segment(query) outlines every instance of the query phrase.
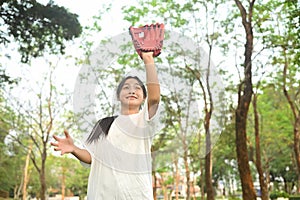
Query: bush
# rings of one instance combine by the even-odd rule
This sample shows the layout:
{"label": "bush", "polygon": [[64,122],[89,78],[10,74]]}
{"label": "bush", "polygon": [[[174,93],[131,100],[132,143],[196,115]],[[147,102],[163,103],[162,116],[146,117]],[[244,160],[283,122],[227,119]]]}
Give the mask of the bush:
{"label": "bush", "polygon": [[300,196],[291,196],[290,195],[289,200],[300,200]]}
{"label": "bush", "polygon": [[271,200],[272,199],[273,200],[273,199],[277,199],[279,197],[288,198],[289,196],[289,194],[283,191],[273,191],[275,192],[271,192],[269,196]]}

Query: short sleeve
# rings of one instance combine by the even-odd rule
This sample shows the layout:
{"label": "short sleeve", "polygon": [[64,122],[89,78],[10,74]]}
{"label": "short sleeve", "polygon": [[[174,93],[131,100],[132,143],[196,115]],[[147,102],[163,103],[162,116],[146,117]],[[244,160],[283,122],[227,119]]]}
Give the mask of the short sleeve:
{"label": "short sleeve", "polygon": [[149,115],[148,109],[149,110],[147,102],[147,98],[145,101],[145,103],[142,109],[142,112],[144,112],[145,120],[148,121],[155,121],[158,117],[159,119],[160,108],[160,104],[158,104],[158,106],[157,110],[155,114],[150,120]]}
{"label": "short sleeve", "polygon": [[[155,135],[159,130],[160,132],[161,126],[162,128],[160,121],[160,115],[161,109],[160,109],[161,107],[159,103],[156,113],[155,114],[155,115],[150,118],[149,117],[148,107],[147,103],[145,103],[145,104],[142,111],[144,116],[145,121],[148,125],[150,129],[150,130],[152,133],[152,135]],[[148,101],[144,101],[146,102]]]}

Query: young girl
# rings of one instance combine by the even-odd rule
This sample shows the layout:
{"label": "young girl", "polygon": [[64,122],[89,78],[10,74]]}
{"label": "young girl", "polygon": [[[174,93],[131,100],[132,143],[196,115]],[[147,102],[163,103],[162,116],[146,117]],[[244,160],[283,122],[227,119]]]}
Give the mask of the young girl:
{"label": "young girl", "polygon": [[158,121],[157,111],[160,100],[160,88],[153,56],[153,52],[143,52],[141,56],[145,65],[147,90],[139,78],[133,76],[127,77],[121,81],[117,89],[117,97],[121,105],[121,110],[120,115],[99,120],[85,142],[85,148],[82,149],[74,145],[73,141],[68,131],[64,131],[65,138],[59,138],[54,135],[56,142],[51,144],[56,151],[61,151],[61,154],[71,153],[82,162],[90,165],[91,168],[88,183],[88,189],[87,196],[88,200],[153,200],[151,169],[151,143]]}

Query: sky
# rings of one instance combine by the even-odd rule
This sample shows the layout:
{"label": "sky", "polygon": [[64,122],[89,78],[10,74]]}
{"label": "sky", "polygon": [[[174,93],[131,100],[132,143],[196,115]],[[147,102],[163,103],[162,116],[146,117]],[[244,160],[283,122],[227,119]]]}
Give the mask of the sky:
{"label": "sky", "polygon": [[[86,0],[82,1],[62,0],[56,0],[54,1],[58,6],[63,6],[69,9],[69,11],[70,11],[79,15],[79,19],[82,25],[86,25],[90,23],[92,21],[92,17],[99,14],[99,10],[105,5],[112,4],[111,9],[108,13],[103,16],[104,19],[101,25],[103,29],[101,34],[110,35],[115,35],[125,30],[124,29],[124,28],[128,28],[128,24],[124,22],[120,14],[121,14],[121,10],[122,6],[128,4],[128,1],[116,0],[104,1]],[[41,2],[48,2],[48,0],[38,0]],[[134,3],[134,0],[129,3]]]}

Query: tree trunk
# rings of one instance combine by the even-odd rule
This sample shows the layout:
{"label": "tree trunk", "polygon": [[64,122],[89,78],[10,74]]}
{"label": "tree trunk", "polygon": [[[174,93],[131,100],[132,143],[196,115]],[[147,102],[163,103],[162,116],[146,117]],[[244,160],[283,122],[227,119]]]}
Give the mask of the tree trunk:
{"label": "tree trunk", "polygon": [[14,199],[19,199],[21,196],[21,191],[23,187],[24,181],[24,177],[22,177],[21,182],[19,186],[17,185],[14,186]]}
{"label": "tree trunk", "polygon": [[167,185],[165,183],[165,173],[161,173],[161,178],[160,185],[161,185],[164,197],[164,200],[168,200],[168,198]]}
{"label": "tree trunk", "polygon": [[62,166],[62,173],[61,188],[61,195],[62,193],[61,199],[64,200],[65,198],[65,178],[66,180],[65,176],[65,172],[66,170],[64,166]]}
{"label": "tree trunk", "polygon": [[157,193],[156,195],[157,187],[157,180],[155,168],[153,172],[152,171],[153,181],[153,196],[154,200],[158,199],[157,198]]}
{"label": "tree trunk", "polygon": [[174,158],[175,171],[174,175],[175,185],[175,199],[178,200],[179,198],[178,199],[179,187],[179,175],[180,177],[178,166],[178,160],[176,156]]}
{"label": "tree trunk", "polygon": [[300,113],[299,113],[294,125],[294,150],[296,159],[297,167],[298,181],[297,186],[298,188],[297,193],[300,194],[300,151],[299,147],[300,143],[300,134],[299,130],[300,126]]}
{"label": "tree trunk", "polygon": [[41,184],[40,196],[41,200],[46,200],[46,185],[45,181],[46,181],[45,177],[45,173],[43,172],[41,172],[40,175],[40,181],[42,185]]}
{"label": "tree trunk", "polygon": [[206,153],[205,160],[205,180],[206,186],[207,198],[205,199],[210,200],[214,200],[214,191],[212,181],[212,158],[211,153],[210,151],[207,155]]}
{"label": "tree trunk", "polygon": [[259,180],[261,192],[261,199],[263,200],[267,200],[269,199],[268,194],[267,183],[265,180],[264,174],[262,166],[261,158],[260,139],[259,120],[259,115],[257,109],[257,96],[258,95],[254,94],[252,103],[254,111],[254,119],[255,125],[254,123],[255,135],[255,146],[256,157],[255,162],[256,166],[259,176]]}
{"label": "tree trunk", "polygon": [[[205,134],[206,138],[205,143],[206,152],[205,157],[205,181],[207,196],[207,200],[214,200],[214,191],[212,181],[212,155],[211,151],[212,147],[211,143],[210,124],[210,122],[213,111],[214,106],[213,101],[210,85],[210,80],[209,82],[210,76],[210,70],[211,64],[210,59],[207,66],[206,81],[206,87],[207,91],[206,93],[205,87],[201,79],[201,72],[196,70],[191,69],[190,67],[186,65],[186,67],[195,77],[196,78],[203,93],[205,115],[204,122]],[[209,59],[210,57],[211,58],[212,47],[210,43],[209,54]],[[198,142],[199,148],[200,146],[201,136],[199,134]]]}
{"label": "tree trunk", "polygon": [[243,195],[243,200],[255,200],[256,196],[254,188],[250,170],[248,154],[247,145],[247,135],[246,128],[248,111],[252,96],[252,70],[251,72],[252,64],[253,39],[252,24],[252,13],[255,0],[248,1],[250,4],[248,9],[249,13],[247,13],[243,5],[239,0],[235,0],[235,2],[240,11],[242,19],[242,23],[244,27],[246,34],[245,54],[244,67],[244,81],[240,84],[238,92],[238,103],[236,111],[236,147],[238,167],[240,175],[241,182]]}
{"label": "tree trunk", "polygon": [[207,195],[207,200],[214,200],[214,190],[212,182],[212,160],[211,143],[210,126],[210,122],[212,110],[212,107],[209,112],[207,107],[206,105],[205,127],[206,135],[206,141],[205,143],[206,147],[205,166],[205,179]]}
{"label": "tree trunk", "polygon": [[47,150],[45,143],[44,146],[45,144],[44,151],[42,154],[42,161],[40,175],[41,191],[40,190],[41,200],[46,200],[46,192],[47,188],[46,183],[45,168],[47,155],[46,149]]}
{"label": "tree trunk", "polygon": [[30,158],[32,149],[32,145],[30,145],[26,158],[24,170],[24,174],[22,192],[22,200],[26,200],[27,198],[27,184],[29,180],[28,168],[29,166]]}
{"label": "tree trunk", "polygon": [[188,147],[185,142],[185,139],[184,142],[184,158],[183,156],[185,169],[186,183],[187,188],[186,191],[186,200],[190,200],[190,173],[188,159]]}
{"label": "tree trunk", "polygon": [[243,196],[243,200],[252,200],[256,199],[256,195],[254,189],[249,163],[247,147],[246,137],[246,133],[245,128],[246,130],[246,124],[245,120],[241,120],[240,118],[246,117],[241,114],[242,111],[238,110],[236,112],[237,117],[236,122],[236,147],[238,166],[241,181],[242,187]]}
{"label": "tree trunk", "polygon": [[201,170],[200,179],[200,185],[201,189],[200,187],[201,193],[201,200],[205,200],[205,185],[204,170],[202,165],[202,161],[200,158],[200,172]]}

